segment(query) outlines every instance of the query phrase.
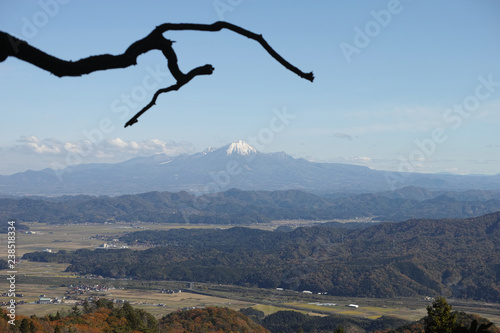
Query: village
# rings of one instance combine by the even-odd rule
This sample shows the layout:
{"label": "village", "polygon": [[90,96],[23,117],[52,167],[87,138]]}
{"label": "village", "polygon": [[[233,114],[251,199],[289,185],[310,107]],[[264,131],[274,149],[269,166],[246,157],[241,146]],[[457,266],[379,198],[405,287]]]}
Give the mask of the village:
{"label": "village", "polygon": [[[49,297],[44,294],[39,295],[36,301],[29,302],[22,300],[17,300],[16,304],[20,305],[23,304],[37,304],[41,305],[54,304],[61,304],[82,305],[85,301],[92,302],[100,299],[102,297],[95,294],[100,293],[106,293],[116,288],[97,284],[95,285],[80,285],[72,285],[68,286],[68,289],[63,296]],[[183,292],[179,289],[167,289],[163,288],[158,290],[158,293],[163,294],[175,294]],[[125,299],[108,298],[111,302],[118,304],[122,304],[127,302],[131,304],[140,304],[137,302],[132,302]],[[147,304],[147,305],[160,306],[166,306],[162,303]],[[23,298],[24,294],[16,294],[16,299]],[[8,302],[2,301],[0,304],[1,306],[8,305]],[[7,297],[7,293],[0,295]]]}

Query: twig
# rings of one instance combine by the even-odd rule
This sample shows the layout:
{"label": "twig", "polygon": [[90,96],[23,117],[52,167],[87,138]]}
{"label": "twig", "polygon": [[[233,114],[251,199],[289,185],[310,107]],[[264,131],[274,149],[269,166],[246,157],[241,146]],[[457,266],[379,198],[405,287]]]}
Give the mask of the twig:
{"label": "twig", "polygon": [[129,67],[136,64],[139,56],[152,50],[160,50],[167,60],[169,71],[177,82],[169,87],[158,90],[154,95],[151,102],[147,105],[126,123],[125,128],[137,122],[139,117],[154,105],[160,94],[180,89],[197,75],[211,75],[215,69],[210,65],[197,67],[185,74],[179,68],[176,54],[172,47],[172,41],[164,37],[163,33],[173,30],[178,31],[185,30],[208,31],[213,32],[227,29],[258,42],[273,58],[286,68],[301,77],[312,82],[314,78],[313,72],[305,73],[288,62],[271,47],[262,36],[227,22],[220,21],[212,24],[166,23],[158,26],[146,37],[133,43],[123,54],[115,55],[107,54],[92,56],[75,61],[63,60],[50,55],[7,33],[0,31],[0,63],[11,56],[30,63],[59,77],[70,76],[82,76],[96,71]]}

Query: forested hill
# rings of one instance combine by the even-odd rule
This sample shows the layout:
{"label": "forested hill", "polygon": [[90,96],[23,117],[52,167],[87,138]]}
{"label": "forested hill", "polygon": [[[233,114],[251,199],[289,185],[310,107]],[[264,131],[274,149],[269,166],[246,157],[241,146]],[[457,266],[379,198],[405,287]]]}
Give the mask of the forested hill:
{"label": "forested hill", "polygon": [[[179,333],[188,332],[192,333],[213,332],[243,332],[270,333],[267,329],[251,320],[242,313],[231,309],[210,307],[185,311],[179,311],[168,314],[157,320],[152,314],[141,309],[133,308],[129,303],[125,303],[121,306],[117,306],[110,300],[100,298],[90,303],[86,300],[81,307],[76,305],[69,311],[63,311],[41,317],[34,315],[30,316],[16,315],[14,320],[10,318],[6,310],[0,311],[0,331],[16,333],[33,332],[42,333],[65,332],[88,333],[93,332],[140,333],[157,333],[162,332]],[[386,328],[391,327],[386,324]]]}
{"label": "forested hill", "polygon": [[34,221],[51,223],[124,222],[195,223],[240,225],[286,219],[329,220],[362,217],[371,217],[383,221],[398,221],[413,218],[464,218],[482,215],[500,210],[500,191],[433,192],[423,189],[411,187],[396,191],[348,196],[327,197],[296,190],[280,191],[243,191],[234,189],[219,193],[195,196],[187,192],[153,192],[115,197],[69,196],[54,198],[8,198],[0,199],[0,220]]}
{"label": "forested hill", "polygon": [[157,246],[144,251],[122,250],[79,250],[73,253],[33,253],[24,255],[25,259],[45,261],[58,261],[72,263],[67,270],[86,274],[90,273],[109,277],[147,279],[164,279],[220,283],[271,288],[279,287],[296,290],[325,291],[332,295],[353,296],[384,297],[428,295],[440,295],[479,299],[500,302],[500,212],[476,218],[460,220],[410,220],[398,223],[384,223],[361,229],[353,229],[318,227],[300,228],[290,232],[274,232],[237,227],[226,230],[201,230],[141,231],[126,235],[121,239],[131,244],[144,243]]}
{"label": "forested hill", "polygon": [[[264,312],[251,308],[246,308],[236,311],[228,308],[216,307],[209,307],[178,311],[166,314],[158,320],[151,313],[132,307],[128,302],[118,306],[110,300],[100,298],[91,302],[86,301],[80,306],[75,305],[70,311],[63,311],[43,316],[32,315],[29,317],[17,314],[14,320],[10,318],[6,309],[0,312],[0,331],[16,333],[33,332],[42,333],[65,332],[73,332],[82,333],[86,332],[155,333],[163,332],[176,333],[238,332],[269,333],[294,333],[298,332],[311,333],[319,333],[336,332],[341,327],[348,332],[366,333],[371,332],[423,332],[427,316],[416,322],[411,322],[393,317],[385,316],[373,320],[364,318],[333,315],[322,317],[306,315],[296,311],[281,311],[265,316]],[[455,333],[481,332],[486,333],[499,333],[498,329],[488,320],[479,316],[465,313],[457,313],[457,319]],[[483,325],[483,330],[474,330],[473,320]],[[466,330],[460,328],[471,328]]]}

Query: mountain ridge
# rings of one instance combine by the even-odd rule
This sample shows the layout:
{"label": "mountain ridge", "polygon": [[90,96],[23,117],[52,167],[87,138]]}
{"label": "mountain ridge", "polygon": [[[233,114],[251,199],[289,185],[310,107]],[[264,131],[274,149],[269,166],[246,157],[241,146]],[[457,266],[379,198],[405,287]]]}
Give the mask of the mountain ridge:
{"label": "mountain ridge", "polygon": [[27,171],[8,176],[0,176],[0,195],[35,195],[52,196],[85,194],[98,195],[112,195],[133,194],[154,191],[168,191],[175,192],[184,190],[198,195],[219,192],[234,188],[245,190],[280,190],[295,189],[318,193],[359,193],[387,191],[412,186],[420,187],[430,190],[493,190],[500,189],[500,175],[488,176],[469,176],[434,174],[402,173],[374,170],[364,166],[335,163],[318,163],[292,157],[283,152],[262,153],[240,140],[216,149],[212,148],[190,155],[184,154],[176,156],[158,155],[139,157],[115,164],[83,164],[72,166],[59,170],[46,169],[39,171]]}
{"label": "mountain ridge", "polygon": [[[215,224],[243,225],[269,222],[273,220],[296,220],[331,221],[337,219],[358,219],[384,221],[400,221],[413,218],[465,218],[500,211],[500,191],[448,192],[430,192],[417,188],[409,188],[387,193],[372,193],[334,197],[323,196],[295,189],[283,191],[247,191],[232,189],[222,192],[197,196],[186,191],[174,192],[151,192],[123,195],[115,197],[86,195],[53,197],[12,197],[0,199],[0,219],[9,220],[13,219],[22,222],[72,223],[137,222]],[[424,192],[426,196],[417,196]]]}
{"label": "mountain ridge", "polygon": [[[140,244],[150,246],[145,250],[120,249],[113,251],[81,249],[71,253],[65,252],[57,253],[37,252],[25,254],[23,258],[36,261],[56,261],[70,263],[67,271],[113,278],[130,278],[148,280],[166,280],[193,281],[270,288],[283,288],[299,291],[326,292],[330,295],[354,297],[396,297],[441,296],[482,300],[492,302],[500,302],[500,258],[497,254],[500,249],[500,211],[478,217],[465,219],[416,219],[395,223],[380,223],[362,228],[348,229],[337,226],[315,226],[298,228],[288,232],[262,230],[239,227],[224,229],[193,229],[145,230],[132,232],[120,237],[121,241],[134,245]],[[149,270],[137,270],[137,261],[147,266]]]}

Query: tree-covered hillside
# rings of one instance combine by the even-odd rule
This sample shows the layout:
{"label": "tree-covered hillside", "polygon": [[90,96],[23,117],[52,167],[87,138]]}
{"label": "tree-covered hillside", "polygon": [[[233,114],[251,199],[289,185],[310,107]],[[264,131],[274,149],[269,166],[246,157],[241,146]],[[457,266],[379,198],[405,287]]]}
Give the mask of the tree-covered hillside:
{"label": "tree-covered hillside", "polygon": [[158,320],[151,314],[143,310],[132,307],[128,302],[120,307],[105,299],[99,299],[89,304],[86,300],[82,306],[74,306],[70,312],[57,313],[41,317],[34,315],[30,317],[16,315],[14,319],[10,318],[7,312],[3,311],[0,316],[0,331],[16,333],[63,333],[67,332],[80,333],[96,333],[100,332],[121,333],[131,333],[188,332],[192,333],[203,332],[242,332],[265,333],[269,331],[262,326],[254,322],[240,312],[226,308],[209,307],[205,308],[171,313]]}
{"label": "tree-covered hillside", "polygon": [[7,220],[11,219],[21,222],[42,222],[54,224],[72,223],[137,222],[224,224],[241,225],[287,219],[326,220],[362,217],[370,217],[382,221],[399,221],[412,218],[467,218],[500,211],[500,194],[496,191],[432,192],[419,188],[407,188],[397,191],[374,194],[345,195],[332,197],[322,196],[297,190],[279,191],[244,191],[233,189],[223,192],[198,196],[185,192],[153,192],[115,197],[75,196],[66,196],[55,198],[33,197],[0,199],[0,219]]}
{"label": "tree-covered hillside", "polygon": [[331,228],[321,227],[300,228],[290,232],[274,232],[237,227],[225,230],[182,229],[166,231],[138,231],[125,236],[121,239],[131,244],[143,243],[155,246],[145,251],[123,250],[79,250],[72,253],[48,253],[40,252],[25,254],[24,259],[40,261],[57,261],[71,263],[68,271],[119,278],[197,281],[273,288],[280,287],[296,290],[325,291],[333,295],[350,296],[385,297],[427,295],[443,295],[461,298],[471,298],[500,302],[500,212],[476,218],[460,220],[410,220],[398,223],[383,223],[360,229]]}
{"label": "tree-covered hillside", "polygon": [[193,333],[218,332],[241,332],[264,333],[270,332],[262,326],[254,322],[242,313],[226,308],[208,307],[203,309],[195,309],[187,311],[180,311],[171,313],[165,316],[161,319],[160,328],[161,332],[180,333],[188,332]]}
{"label": "tree-covered hillside", "polygon": [[[348,332],[366,333],[373,332],[393,332],[420,333],[424,331],[428,322],[429,315],[416,322],[411,322],[393,317],[384,316],[374,320],[370,319],[337,315],[332,315],[321,317],[307,315],[294,311],[281,311],[265,316],[263,312],[250,308],[242,309],[238,311],[226,308],[214,307],[209,307],[186,310],[179,310],[165,315],[157,319],[151,314],[143,310],[135,308],[127,302],[120,306],[108,300],[102,298],[91,302],[84,301],[82,305],[76,305],[69,311],[64,311],[42,316],[33,315],[29,317],[20,315],[11,318],[6,310],[0,311],[0,331],[16,333],[96,333],[100,332],[125,333],[158,333],[162,332],[179,333],[233,333],[294,333],[298,332],[309,333]],[[488,320],[479,316],[461,312],[452,314],[456,319],[454,329],[449,333],[496,333],[500,331]]]}

